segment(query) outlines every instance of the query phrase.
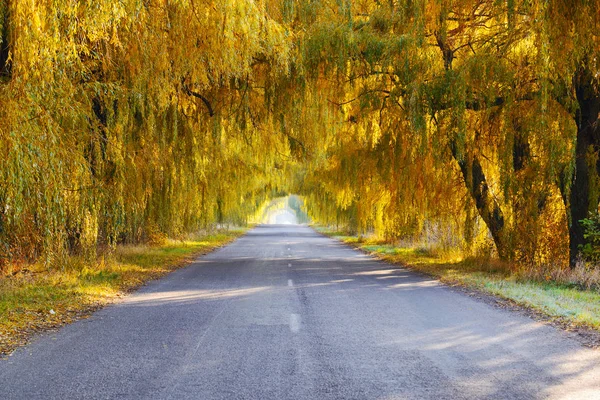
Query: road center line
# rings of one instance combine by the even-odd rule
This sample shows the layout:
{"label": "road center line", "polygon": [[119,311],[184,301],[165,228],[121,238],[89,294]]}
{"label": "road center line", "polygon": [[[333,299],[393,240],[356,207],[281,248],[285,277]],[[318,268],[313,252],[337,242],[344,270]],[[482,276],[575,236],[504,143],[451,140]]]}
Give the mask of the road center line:
{"label": "road center line", "polygon": [[288,285],[289,287],[293,287],[293,283],[292,279],[288,279]]}
{"label": "road center line", "polygon": [[291,332],[296,333],[299,331],[300,327],[300,315],[298,314],[291,314],[290,317],[290,322],[289,324]]}
{"label": "road center line", "polygon": [[288,263],[288,267],[291,267],[293,265],[290,263]]}

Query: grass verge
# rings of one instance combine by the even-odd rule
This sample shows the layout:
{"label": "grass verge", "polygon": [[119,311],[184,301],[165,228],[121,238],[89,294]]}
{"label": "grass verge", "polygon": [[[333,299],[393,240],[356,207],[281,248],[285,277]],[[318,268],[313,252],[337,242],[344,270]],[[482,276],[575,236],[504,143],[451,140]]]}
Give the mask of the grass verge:
{"label": "grass verge", "polygon": [[185,240],[168,240],[160,246],[118,246],[114,253],[91,264],[78,257],[70,257],[63,268],[49,270],[40,265],[31,265],[0,277],[0,356],[7,356],[17,347],[25,344],[34,333],[53,329],[83,317],[113,301],[150,280],[158,278],[190,262],[200,255],[207,253],[241,236],[246,231],[241,229],[205,235],[198,235]]}
{"label": "grass verge", "polygon": [[[438,255],[425,249],[398,247],[371,239],[346,236],[341,233],[326,228],[316,227],[319,232],[344,242],[390,263],[404,266],[432,276],[449,285],[457,285],[502,298],[534,312],[535,316],[540,316],[567,329],[590,328],[596,331],[600,330],[600,292],[596,290],[585,290],[574,284],[560,283],[550,280],[545,281],[524,278],[510,272],[506,266],[492,260],[464,259],[457,257]],[[593,344],[598,345],[596,337]]]}

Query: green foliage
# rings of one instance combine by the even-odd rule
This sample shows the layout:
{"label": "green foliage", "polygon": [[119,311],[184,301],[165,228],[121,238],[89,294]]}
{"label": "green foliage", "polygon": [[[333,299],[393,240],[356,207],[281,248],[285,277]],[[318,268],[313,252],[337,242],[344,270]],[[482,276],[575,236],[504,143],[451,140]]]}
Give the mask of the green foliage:
{"label": "green foliage", "polygon": [[587,243],[581,246],[581,253],[584,259],[596,264],[600,263],[600,214],[596,212],[597,213],[590,213],[590,217],[580,221],[585,230],[584,238],[586,239]]}

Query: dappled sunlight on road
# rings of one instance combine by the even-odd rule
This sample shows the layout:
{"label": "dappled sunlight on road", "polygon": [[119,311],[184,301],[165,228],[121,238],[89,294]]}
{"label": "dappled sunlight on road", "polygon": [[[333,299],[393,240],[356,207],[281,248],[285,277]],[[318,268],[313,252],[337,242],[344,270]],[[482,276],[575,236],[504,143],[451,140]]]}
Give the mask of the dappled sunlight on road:
{"label": "dappled sunlight on road", "polygon": [[179,305],[192,302],[216,300],[245,297],[272,289],[271,287],[248,287],[250,288],[234,289],[195,290],[155,292],[144,293],[137,296],[126,299],[123,303],[124,306],[133,306],[146,307],[168,305]]}
{"label": "dappled sunlight on road", "polygon": [[429,280],[431,281],[426,281],[415,283],[416,282],[404,283],[400,283],[389,286],[389,289],[405,289],[409,288],[413,289],[422,288],[432,288],[439,287],[439,282],[434,280]]}
{"label": "dappled sunlight on road", "polygon": [[[48,375],[45,371],[60,371],[52,366],[37,371],[32,380],[59,382],[70,389],[71,382],[80,382],[81,360],[94,359],[98,369],[87,377],[95,389],[98,377],[109,376],[119,389],[128,382],[123,376],[160,382],[155,398],[227,398],[231,394],[243,394],[242,398],[321,399],[360,398],[371,399],[527,399],[538,398],[586,400],[600,399],[600,352],[584,348],[564,333],[514,312],[503,310],[458,292],[429,277],[374,259],[315,233],[307,226],[261,225],[233,243],[145,287],[113,307],[107,308],[80,325],[73,325],[72,334],[43,345],[68,358],[66,373]],[[26,363],[9,378],[28,376],[35,367]],[[37,365],[51,358],[37,357],[35,349],[23,356]],[[137,369],[122,372],[123,356]],[[234,381],[237,389],[220,396]],[[127,393],[139,393],[140,388],[132,385]]]}
{"label": "dappled sunlight on road", "polygon": [[378,275],[387,275],[395,273],[401,271],[400,269],[383,269],[379,270],[373,270],[357,272],[352,275],[361,275],[365,276]]}
{"label": "dappled sunlight on road", "polygon": [[[329,311],[309,308],[306,312],[296,311],[305,325],[312,318],[317,318],[312,324],[323,318],[321,328],[333,335],[340,329],[353,330],[356,337],[368,336],[370,340],[359,345],[379,361],[381,366],[394,364],[391,354],[413,354],[416,359],[424,357],[467,393],[478,398],[503,398],[508,393],[533,393],[537,396],[564,399],[593,399],[598,390],[600,353],[581,348],[571,342],[568,348],[551,345],[557,333],[554,329],[520,316],[515,319],[511,313],[495,309],[468,297],[451,291],[437,281],[401,268],[389,268],[388,264],[361,254],[303,229],[299,231],[300,240],[284,226],[275,229],[259,228],[246,238],[273,236],[279,231],[281,239],[267,240],[264,244],[274,251],[258,253],[255,257],[240,257],[228,259],[224,265],[233,266],[237,262],[246,263],[270,271],[265,277],[274,281],[272,286],[259,285],[242,288],[150,294],[133,304],[142,306],[166,304],[183,305],[187,302],[196,302],[231,299],[241,301],[233,307],[245,312],[226,324],[232,329],[240,329],[246,326],[284,326],[286,321],[285,307],[273,305],[282,315],[265,317],[250,305],[256,302],[276,302],[278,298],[297,292],[301,298]],[[293,272],[294,279],[277,283],[279,271],[288,269]],[[341,338],[332,348],[342,353],[353,339]],[[356,354],[355,365],[371,365],[372,360]],[[343,299],[352,309],[339,308]],[[399,398],[397,393],[378,398]],[[369,310],[369,314],[356,314],[360,309]],[[251,315],[254,325],[243,321]],[[198,265],[204,269],[206,261]],[[536,378],[530,379],[533,370]],[[404,373],[411,375],[410,369]]]}
{"label": "dappled sunlight on road", "polygon": [[[538,331],[552,329],[535,322],[523,323],[501,323],[493,327],[474,322],[445,328],[430,328],[417,335],[406,335],[387,342],[376,344],[381,347],[412,349],[422,352],[439,365],[455,370],[456,374],[455,378],[461,380],[466,386],[476,386],[482,396],[498,396],[497,386],[509,378],[524,386],[520,390],[529,392],[535,389],[535,385],[525,382],[526,378],[521,375],[531,368],[531,361],[537,370],[538,378],[545,386],[540,395],[544,397],[567,399],[600,399],[598,386],[600,379],[600,352],[575,346],[568,349],[553,346],[540,340]],[[467,369],[455,368],[469,360]]]}

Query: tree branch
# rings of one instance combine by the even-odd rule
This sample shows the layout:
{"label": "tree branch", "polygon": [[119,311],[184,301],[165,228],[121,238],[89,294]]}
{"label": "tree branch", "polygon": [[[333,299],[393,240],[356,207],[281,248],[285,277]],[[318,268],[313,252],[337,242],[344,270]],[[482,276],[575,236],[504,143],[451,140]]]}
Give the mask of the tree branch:
{"label": "tree branch", "polygon": [[212,117],[214,116],[214,111],[208,99],[199,93],[191,90],[183,81],[182,83],[183,89],[186,94],[200,99],[205,105],[209,113],[209,116]]}

